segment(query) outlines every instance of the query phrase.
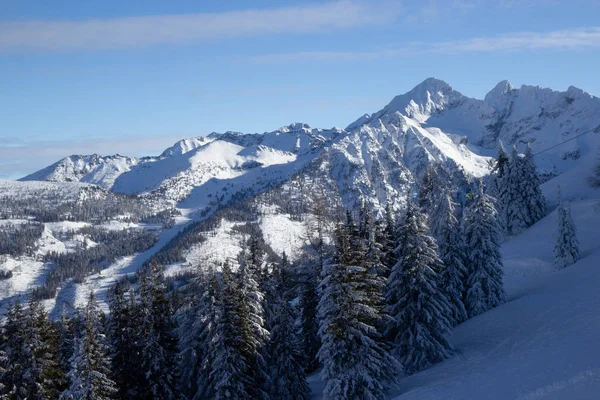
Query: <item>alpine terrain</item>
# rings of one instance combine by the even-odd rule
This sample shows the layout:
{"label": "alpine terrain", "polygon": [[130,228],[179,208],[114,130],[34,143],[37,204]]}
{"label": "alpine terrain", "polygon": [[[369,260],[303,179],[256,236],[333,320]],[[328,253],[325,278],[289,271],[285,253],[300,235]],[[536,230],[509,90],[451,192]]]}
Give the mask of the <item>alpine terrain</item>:
{"label": "alpine terrain", "polygon": [[600,232],[600,99],[572,86],[564,92],[500,82],[482,99],[468,98],[442,80],[429,78],[374,113],[365,114],[344,128],[316,128],[297,122],[266,133],[215,133],[179,141],[159,155],[139,158],[120,155],[72,155],[17,181],[0,181],[0,308],[5,321],[0,350],[0,391],[5,398],[133,399],[593,399],[600,393],[600,360],[596,345],[600,324],[600,244],[597,239]]}

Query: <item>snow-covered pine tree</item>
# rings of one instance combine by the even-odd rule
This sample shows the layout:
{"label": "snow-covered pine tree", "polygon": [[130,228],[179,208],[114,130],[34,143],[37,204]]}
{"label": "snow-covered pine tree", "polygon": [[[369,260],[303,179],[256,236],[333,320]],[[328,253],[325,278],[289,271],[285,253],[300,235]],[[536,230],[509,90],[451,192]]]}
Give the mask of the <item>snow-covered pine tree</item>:
{"label": "snow-covered pine tree", "polygon": [[557,223],[556,240],[554,248],[554,266],[560,269],[575,263],[580,257],[579,243],[577,238],[575,225],[572,220],[570,205],[564,203],[562,199],[560,187],[558,187],[557,194],[558,201],[557,214]]}
{"label": "snow-covered pine tree", "polygon": [[528,143],[524,156],[521,161],[522,174],[523,178],[521,181],[521,193],[524,198],[528,216],[528,227],[540,220],[546,215],[546,202],[540,188],[540,181],[530,144]]}
{"label": "snow-covered pine tree", "polygon": [[59,347],[58,358],[61,368],[65,371],[69,371],[70,367],[70,359],[73,354],[74,346],[73,342],[75,335],[75,331],[73,322],[68,313],[64,302],[61,312],[61,319],[59,323],[59,339],[60,343]]}
{"label": "snow-covered pine tree", "polygon": [[391,337],[406,373],[411,374],[419,371],[432,364],[450,357],[454,351],[445,337],[452,324],[450,318],[450,305],[445,295],[438,287],[439,281],[438,271],[442,271],[443,265],[436,252],[437,248],[435,239],[429,236],[426,216],[420,212],[415,204],[409,202],[406,212],[399,230],[399,245],[396,251],[399,259],[392,269],[387,285],[386,301],[388,305],[387,310],[394,322],[388,328],[388,336]]}
{"label": "snow-covered pine tree", "polygon": [[383,226],[379,228],[378,241],[381,246],[381,250],[383,255],[382,262],[387,267],[387,272],[384,277],[387,279],[396,259],[394,252],[396,247],[395,243],[396,229],[392,208],[390,203],[386,204],[384,221],[382,224]]}
{"label": "snow-covered pine tree", "polygon": [[236,284],[235,278],[228,263],[222,267],[222,284],[215,299],[216,319],[214,331],[214,338],[210,340],[207,350],[208,358],[211,363],[209,370],[209,380],[206,391],[206,398],[218,400],[245,399],[251,400],[253,394],[248,389],[254,382],[248,371],[253,367],[253,351],[254,343],[248,344],[246,340],[249,334],[242,335],[251,329],[243,317],[244,310],[243,300]]}
{"label": "snow-covered pine tree", "polygon": [[140,366],[142,361],[140,356],[142,343],[142,339],[137,336],[140,321],[137,307],[132,293],[128,292],[128,284],[126,280],[121,280],[114,285],[109,295],[110,317],[108,323],[107,335],[110,342],[113,375],[119,390],[119,397],[123,399],[137,398],[140,386],[144,383],[144,377],[141,371]]}
{"label": "snow-covered pine tree", "polygon": [[0,377],[0,381],[3,386],[2,398],[19,400],[23,400],[27,399],[27,390],[24,375],[24,367],[27,362],[22,343],[23,344],[26,334],[26,326],[27,322],[23,306],[18,302],[9,306],[3,332],[6,340],[3,344],[3,351],[7,359],[6,367],[4,372]]}
{"label": "snow-covered pine tree", "polygon": [[353,236],[357,231],[350,220],[344,225],[339,227],[336,236],[336,252],[333,263],[324,265],[322,288],[318,311],[322,344],[318,354],[323,366],[321,375],[326,383],[324,394],[325,400],[360,399],[386,399],[386,383],[395,381],[395,376],[399,369],[397,362],[389,353],[389,349],[382,340],[376,328],[381,318],[380,311],[375,307],[381,294],[371,293],[371,288],[379,286],[373,281],[382,280],[378,276],[369,272],[369,268],[364,265],[364,247],[356,246],[358,241]]}
{"label": "snow-covered pine tree", "polygon": [[181,387],[188,398],[195,400],[209,398],[212,384],[210,380],[210,369],[213,361],[209,350],[213,341],[218,340],[216,335],[217,311],[217,299],[220,288],[214,268],[212,266],[205,272],[200,272],[198,283],[200,295],[195,304],[184,315],[185,321],[179,326],[180,348],[180,355]]}
{"label": "snow-covered pine tree", "polygon": [[304,356],[304,368],[307,373],[315,371],[319,366],[317,354],[321,344],[320,338],[318,334],[318,326],[317,309],[319,300],[318,287],[320,279],[320,273],[318,270],[320,264],[317,258],[306,262],[300,265],[301,270],[300,293],[300,299],[299,303],[300,313],[300,322],[302,334],[301,338],[302,352]]}
{"label": "snow-covered pine tree", "polygon": [[465,241],[468,249],[465,306],[469,317],[473,317],[499,305],[505,301],[505,294],[503,286],[503,269],[501,254],[499,249],[502,237],[500,227],[497,220],[498,216],[491,197],[484,193],[480,184],[479,192],[465,214]]}
{"label": "snow-covered pine tree", "polygon": [[465,265],[466,255],[466,251],[462,229],[461,225],[456,216],[456,204],[453,200],[449,190],[445,190],[438,200],[431,217],[431,234],[435,237],[438,247],[438,253],[444,265],[442,270],[439,275],[439,288],[446,296],[449,302],[450,306],[452,326],[456,326],[467,319],[467,315],[464,304],[464,282],[466,278],[467,271]]}
{"label": "snow-covered pine tree", "polygon": [[437,167],[433,165],[429,165],[425,171],[419,187],[418,198],[418,204],[423,213],[430,213],[436,202],[435,196],[437,188],[442,185],[442,183],[438,175],[438,171]]}
{"label": "snow-covered pine tree", "polygon": [[178,398],[177,385],[178,381],[177,368],[177,338],[175,332],[176,327],[172,317],[173,309],[170,300],[167,296],[165,286],[162,281],[162,274],[159,264],[152,262],[147,276],[143,276],[140,288],[140,329],[139,334],[144,340],[141,350],[141,369],[144,375],[144,381],[137,396],[145,399],[168,400]]}
{"label": "snow-covered pine tree", "polygon": [[102,326],[100,309],[94,295],[91,293],[83,314],[83,331],[80,337],[75,338],[74,353],[71,359],[71,369],[67,376],[70,382],[69,388],[60,395],[60,400],[108,400],[116,398],[118,390],[114,381],[110,379],[111,367],[108,348]]}
{"label": "snow-covered pine tree", "polygon": [[269,376],[265,356],[269,339],[269,333],[265,328],[265,302],[264,295],[259,286],[259,272],[251,257],[249,262],[243,251],[239,257],[239,267],[236,275],[237,281],[237,288],[239,292],[242,307],[240,317],[240,336],[243,343],[241,349],[244,356],[249,362],[250,367],[247,373],[250,380],[247,390],[255,399],[268,398],[267,392],[269,385]]}
{"label": "snow-covered pine tree", "polygon": [[22,344],[26,361],[23,370],[23,374],[29,399],[57,398],[65,388],[66,381],[65,372],[61,369],[58,359],[59,338],[57,329],[50,321],[41,303],[34,296],[30,296],[26,316],[26,334]]}
{"label": "snow-covered pine tree", "polygon": [[489,178],[487,190],[487,194],[495,199],[499,217],[498,219],[503,232],[507,226],[507,212],[506,208],[507,202],[512,195],[509,190],[509,186],[507,185],[508,175],[510,171],[510,160],[508,155],[501,140],[498,143],[498,153],[495,166]]}
{"label": "snow-covered pine tree", "polygon": [[503,180],[503,185],[506,186],[506,193],[503,202],[506,212],[507,223],[506,228],[507,234],[512,235],[519,234],[533,224],[530,218],[528,199],[523,191],[524,181],[530,177],[525,175],[524,160],[518,153],[516,147],[514,147],[510,157],[508,172]]}
{"label": "snow-covered pine tree", "polygon": [[270,377],[271,385],[270,395],[271,399],[292,400],[305,400],[309,398],[310,391],[306,379],[306,375],[302,364],[303,360],[299,338],[295,324],[296,314],[288,299],[287,290],[288,286],[287,277],[287,258],[284,252],[282,262],[274,272],[274,297],[270,305],[272,318],[271,325],[271,339],[269,345]]}

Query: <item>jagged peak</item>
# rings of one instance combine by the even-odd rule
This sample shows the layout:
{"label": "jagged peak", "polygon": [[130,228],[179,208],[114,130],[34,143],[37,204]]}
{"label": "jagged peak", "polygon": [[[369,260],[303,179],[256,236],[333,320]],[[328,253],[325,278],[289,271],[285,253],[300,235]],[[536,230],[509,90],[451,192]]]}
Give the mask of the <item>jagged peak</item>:
{"label": "jagged peak", "polygon": [[281,127],[276,131],[287,132],[295,132],[311,130],[313,129],[308,124],[300,122],[294,122],[289,125]]}
{"label": "jagged peak", "polygon": [[503,95],[504,95],[509,93],[517,89],[507,80],[502,80],[489,92],[486,95],[484,100],[488,102]]}

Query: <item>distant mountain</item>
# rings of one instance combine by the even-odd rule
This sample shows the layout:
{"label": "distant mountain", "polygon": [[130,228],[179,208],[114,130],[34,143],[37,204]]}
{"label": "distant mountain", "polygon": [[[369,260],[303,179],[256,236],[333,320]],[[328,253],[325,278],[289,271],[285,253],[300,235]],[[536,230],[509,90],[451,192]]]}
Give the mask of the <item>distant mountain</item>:
{"label": "distant mountain", "polygon": [[141,159],[121,156],[71,156],[22,179],[61,182],[80,181],[99,185],[117,192],[132,194],[151,194],[193,208],[203,208],[210,204],[216,193],[229,186],[238,190],[257,190],[282,181],[324,155],[329,159],[328,172],[333,176],[341,195],[347,203],[362,200],[377,206],[404,194],[430,163],[445,163],[464,172],[467,176],[478,177],[487,174],[500,140],[508,147],[515,145],[522,151],[525,144],[530,144],[535,154],[542,152],[535,160],[547,178],[571,169],[579,158],[596,153],[597,135],[600,130],[600,99],[571,86],[565,93],[532,86],[513,87],[508,81],[502,81],[481,100],[466,97],[441,79],[428,78],[407,93],[397,96],[386,106],[377,112],[364,115],[344,129],[316,129],[299,122],[262,134],[246,134],[234,132],[214,133],[207,136],[181,140],[157,157]]}

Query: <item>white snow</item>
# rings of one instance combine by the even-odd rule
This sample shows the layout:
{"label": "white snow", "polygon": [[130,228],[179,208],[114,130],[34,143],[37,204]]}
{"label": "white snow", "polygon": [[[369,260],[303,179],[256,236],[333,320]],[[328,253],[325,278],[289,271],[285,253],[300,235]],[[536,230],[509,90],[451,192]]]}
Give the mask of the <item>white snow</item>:
{"label": "white snow", "polygon": [[307,228],[305,224],[301,222],[292,220],[290,215],[281,213],[274,207],[269,208],[263,207],[261,214],[260,227],[263,233],[264,238],[267,244],[280,256],[284,251],[291,261],[298,260],[301,254],[302,247],[306,244],[303,239],[307,234]]}

